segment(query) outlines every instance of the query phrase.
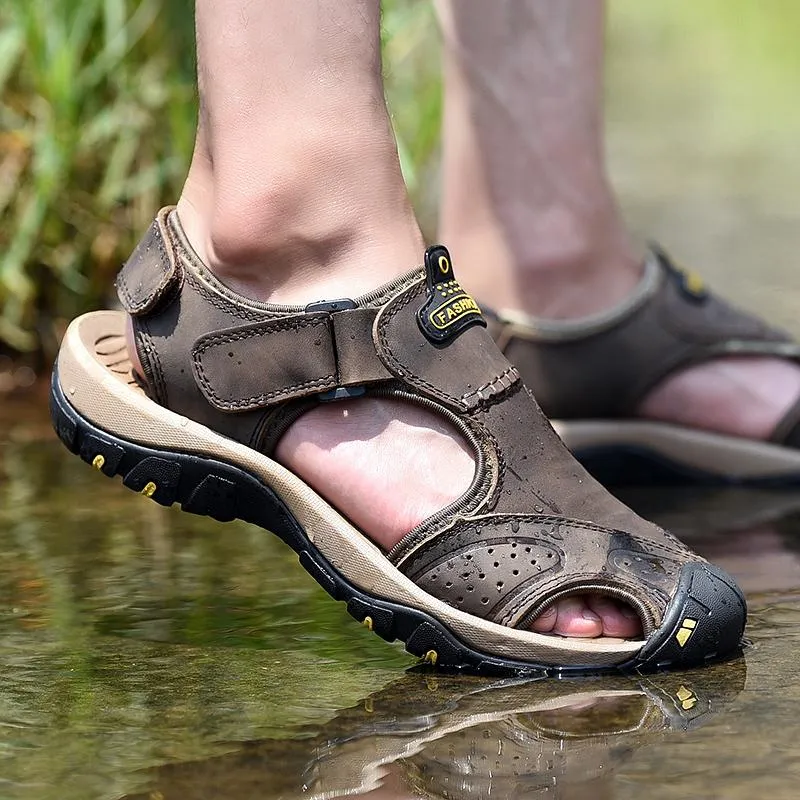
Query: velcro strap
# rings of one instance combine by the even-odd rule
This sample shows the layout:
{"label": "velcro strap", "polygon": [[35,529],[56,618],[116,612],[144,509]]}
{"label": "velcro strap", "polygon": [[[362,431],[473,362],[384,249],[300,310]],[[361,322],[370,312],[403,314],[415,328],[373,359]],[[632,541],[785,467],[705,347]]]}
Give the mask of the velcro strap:
{"label": "velcro strap", "polygon": [[165,246],[166,232],[166,219],[170,209],[165,209],[160,212],[119,273],[116,284],[118,296],[125,310],[133,316],[140,316],[151,312],[164,300],[175,295],[182,279],[182,270],[174,255],[172,247]]}
{"label": "velcro strap", "polygon": [[247,411],[343,387],[366,384],[393,378],[379,359],[372,338],[372,327],[377,311],[373,309],[355,309],[339,312],[311,312],[220,331],[200,337],[192,349],[194,373],[200,390],[212,406],[222,411]]}

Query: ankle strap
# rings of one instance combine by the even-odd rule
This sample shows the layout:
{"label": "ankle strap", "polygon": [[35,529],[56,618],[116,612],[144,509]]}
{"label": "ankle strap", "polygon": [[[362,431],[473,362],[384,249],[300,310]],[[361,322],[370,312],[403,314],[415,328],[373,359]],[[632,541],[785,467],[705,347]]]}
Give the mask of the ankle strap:
{"label": "ankle strap", "polygon": [[321,394],[340,388],[359,386],[394,379],[379,358],[373,341],[372,328],[379,309],[358,308],[339,311],[303,313],[220,331],[199,337],[192,350],[193,368],[201,391],[211,405],[222,411],[241,411],[257,409],[294,399]]}

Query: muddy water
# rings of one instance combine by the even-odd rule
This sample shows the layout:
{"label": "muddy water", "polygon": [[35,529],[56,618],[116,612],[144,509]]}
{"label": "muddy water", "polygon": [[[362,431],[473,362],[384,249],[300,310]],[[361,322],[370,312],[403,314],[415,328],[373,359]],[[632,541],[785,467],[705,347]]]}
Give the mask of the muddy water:
{"label": "muddy water", "polygon": [[[751,644],[743,659],[702,671],[641,679],[509,682],[448,678],[411,671],[412,659],[358,626],[308,578],[285,547],[259,530],[240,524],[221,525],[160,508],[73,460],[52,440],[39,398],[23,405],[4,402],[0,440],[0,797],[15,800],[187,799],[370,796],[373,800],[411,798],[714,798],[796,798],[800,771],[800,492],[656,491],[629,493],[626,499],[734,573],[749,594]],[[800,16],[785,3],[752,4],[737,2],[643,4],[638,0],[618,0],[612,7],[609,79],[609,154],[624,206],[637,229],[658,237],[730,294],[795,329],[798,296],[796,187],[800,178],[800,113],[793,101]]]}

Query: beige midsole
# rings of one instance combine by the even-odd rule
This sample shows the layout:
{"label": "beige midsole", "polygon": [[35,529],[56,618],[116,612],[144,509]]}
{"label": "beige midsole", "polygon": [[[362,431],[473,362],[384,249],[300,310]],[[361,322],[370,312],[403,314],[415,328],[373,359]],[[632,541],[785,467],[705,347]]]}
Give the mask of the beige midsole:
{"label": "beige midsole", "polygon": [[648,449],[680,465],[736,480],[776,478],[800,473],[800,451],[776,444],[692,429],[668,423],[629,420],[591,421],[553,421],[554,427],[570,449],[574,451],[596,447],[629,446]]}
{"label": "beige midsole", "polygon": [[455,609],[420,589],[387,560],[383,553],[303,481],[276,462],[185,417],[172,412],[147,398],[118,364],[112,370],[108,351],[119,352],[118,337],[124,336],[125,317],[122,312],[102,311],[87,314],[73,321],[66,334],[57,360],[60,385],[71,405],[92,423],[123,439],[155,448],[212,456],[248,471],[272,489],[282,500],[320,552],[351,583],[374,597],[424,610],[442,622],[467,644],[488,654],[542,664],[564,666],[612,666],[630,659],[645,643],[608,639],[585,640],[560,638],[501,626]]}

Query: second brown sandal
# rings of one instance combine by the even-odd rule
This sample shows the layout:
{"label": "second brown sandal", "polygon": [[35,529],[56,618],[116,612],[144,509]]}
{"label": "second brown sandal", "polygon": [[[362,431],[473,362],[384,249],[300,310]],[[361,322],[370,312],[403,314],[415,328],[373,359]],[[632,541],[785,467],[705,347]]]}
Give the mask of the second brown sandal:
{"label": "second brown sandal", "polygon": [[711,293],[696,274],[677,268],[663,250],[654,246],[645,265],[645,275],[636,290],[625,302],[607,312],[576,321],[545,321],[515,312],[486,313],[495,340],[535,393],[538,401],[571,451],[605,484],[682,483],[773,485],[800,484],[800,398],[778,425],[768,443],[636,417],[636,409],[648,392],[670,373],[701,362],[726,356],[761,355],[800,360],[800,346],[785,332],[733,307]]}

